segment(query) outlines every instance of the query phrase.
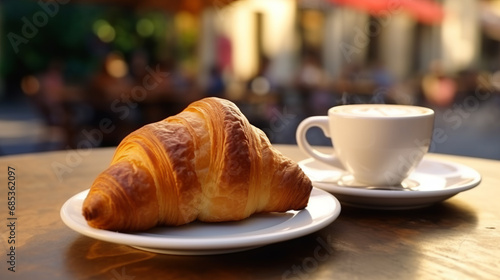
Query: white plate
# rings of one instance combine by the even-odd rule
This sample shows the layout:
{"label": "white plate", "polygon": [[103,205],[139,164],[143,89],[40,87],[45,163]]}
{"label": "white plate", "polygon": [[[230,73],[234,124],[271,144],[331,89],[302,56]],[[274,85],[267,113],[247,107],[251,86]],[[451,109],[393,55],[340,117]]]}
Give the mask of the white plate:
{"label": "white plate", "polygon": [[333,194],[345,205],[365,208],[390,210],[422,208],[447,199],[460,192],[468,190],[478,185],[481,181],[481,175],[472,168],[456,163],[425,157],[417,167],[403,183],[409,186],[406,188],[396,188],[392,187],[382,188],[378,188],[366,186],[355,187],[342,185],[340,179],[348,176],[346,171],[325,164],[311,158],[299,162],[299,165],[312,181],[314,186],[327,191]]}
{"label": "white plate", "polygon": [[123,233],[91,228],[87,223],[82,214],[82,204],[89,190],[77,194],[65,202],[61,209],[60,214],[63,221],[68,227],[84,235],[100,240],[127,245],[140,249],[157,253],[183,255],[203,255],[229,253],[251,249],[274,243],[292,239],[312,233],[328,225],[336,219],[340,213],[340,204],[336,198],[326,192],[313,187],[308,205],[305,209],[298,211],[289,211],[285,213],[279,213],[257,214],[239,222],[207,223],[195,222],[177,227],[157,227],[145,232]]}

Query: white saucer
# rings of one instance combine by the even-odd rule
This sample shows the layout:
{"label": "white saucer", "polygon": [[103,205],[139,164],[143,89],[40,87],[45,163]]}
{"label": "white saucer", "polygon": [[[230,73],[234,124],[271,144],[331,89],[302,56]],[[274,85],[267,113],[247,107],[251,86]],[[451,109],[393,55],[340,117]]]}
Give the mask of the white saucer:
{"label": "white saucer", "polygon": [[309,234],[323,228],[335,220],[340,213],[340,204],[336,198],[327,192],[313,188],[308,205],[305,209],[298,211],[290,211],[283,213],[258,214],[244,220],[236,222],[214,223],[208,223],[194,222],[180,227],[157,227],[145,232],[123,233],[97,229],[90,227],[82,215],[82,204],[89,190],[77,194],[65,202],[61,209],[60,214],[63,221],[70,228],[82,234],[99,240],[132,246],[139,249],[157,253],[183,255],[207,255],[227,253],[247,250],[278,242],[288,240]]}
{"label": "white saucer", "polygon": [[341,179],[346,177],[347,173],[345,170],[339,169],[320,162],[312,158],[301,161],[299,165],[312,181],[314,186],[327,191],[333,194],[345,205],[365,208],[391,210],[420,208],[428,206],[447,199],[460,192],[468,190],[478,185],[481,180],[481,176],[478,172],[471,168],[460,164],[425,157],[417,167],[403,183],[403,185],[408,185],[408,188],[398,187],[400,188],[390,187],[385,188],[365,186],[356,187],[343,185]]}

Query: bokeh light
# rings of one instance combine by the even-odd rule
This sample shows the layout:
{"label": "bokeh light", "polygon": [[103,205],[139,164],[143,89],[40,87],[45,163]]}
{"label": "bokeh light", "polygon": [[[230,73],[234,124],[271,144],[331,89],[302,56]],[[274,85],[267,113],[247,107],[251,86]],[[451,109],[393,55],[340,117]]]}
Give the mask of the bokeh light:
{"label": "bokeh light", "polygon": [[268,80],[264,77],[256,77],[251,83],[251,89],[255,94],[260,95],[265,95],[269,93],[270,91],[270,84]]}
{"label": "bokeh light", "polygon": [[128,67],[126,63],[121,55],[117,53],[110,53],[106,59],[105,67],[108,74],[113,77],[118,78],[122,78],[126,75],[128,71]]}
{"label": "bokeh light", "polygon": [[106,43],[112,42],[115,38],[116,36],[116,32],[114,28],[106,21],[101,19],[96,21],[95,21],[93,25],[93,29],[94,33],[98,36],[100,40]]}
{"label": "bokeh light", "polygon": [[27,95],[31,96],[37,94],[40,88],[40,84],[38,79],[34,76],[33,75],[29,75],[24,77],[23,77],[21,81],[21,88],[23,92]]}
{"label": "bokeh light", "polygon": [[148,37],[154,34],[155,28],[154,24],[150,19],[144,18],[138,21],[136,25],[136,30],[139,35],[143,37]]}

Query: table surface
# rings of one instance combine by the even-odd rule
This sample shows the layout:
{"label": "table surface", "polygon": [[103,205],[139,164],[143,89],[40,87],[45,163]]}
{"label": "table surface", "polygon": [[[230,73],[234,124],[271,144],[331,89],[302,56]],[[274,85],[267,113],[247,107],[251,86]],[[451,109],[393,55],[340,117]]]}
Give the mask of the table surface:
{"label": "table surface", "polygon": [[[63,151],[0,157],[1,244],[0,279],[160,279],[315,279],[500,279],[500,161],[435,154],[427,156],[464,164],[478,170],[483,177],[480,186],[459,194],[443,202],[423,209],[400,211],[386,211],[364,210],[342,206],[342,211],[338,219],[320,231],[292,240],[278,243],[243,252],[209,256],[181,256],[157,254],[138,250],[130,247],[97,240],[82,235],[68,228],[61,220],[59,212],[64,202],[76,193],[89,188],[96,175],[108,165],[114,152],[112,148],[97,148],[88,150]],[[16,194],[15,216],[9,216],[8,203],[8,167],[15,167]],[[306,158],[296,146],[275,145],[282,153],[297,161]],[[15,272],[9,271],[10,245],[8,241],[15,239]],[[15,229],[11,233],[9,217],[15,217]]]}

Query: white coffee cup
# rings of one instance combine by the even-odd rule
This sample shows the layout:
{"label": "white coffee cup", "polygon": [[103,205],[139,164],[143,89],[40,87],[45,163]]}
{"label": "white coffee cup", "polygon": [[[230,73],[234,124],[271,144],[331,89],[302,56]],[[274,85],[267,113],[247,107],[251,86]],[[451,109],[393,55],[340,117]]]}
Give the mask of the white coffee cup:
{"label": "white coffee cup", "polygon": [[[434,111],[424,107],[401,105],[375,104],[356,104],[354,105],[342,105],[330,108],[327,116],[318,116],[310,117],[301,122],[296,133],[298,145],[303,152],[315,159],[327,164],[345,169],[353,179],[350,184],[356,185],[387,186],[399,185],[416,167],[428,151],[431,141],[434,123]],[[306,138],[306,133],[308,129],[315,126],[321,128],[327,137],[331,138],[334,149],[334,154],[322,153],[311,147]],[[342,165],[338,164],[339,160]]]}

